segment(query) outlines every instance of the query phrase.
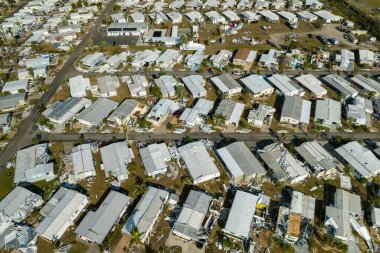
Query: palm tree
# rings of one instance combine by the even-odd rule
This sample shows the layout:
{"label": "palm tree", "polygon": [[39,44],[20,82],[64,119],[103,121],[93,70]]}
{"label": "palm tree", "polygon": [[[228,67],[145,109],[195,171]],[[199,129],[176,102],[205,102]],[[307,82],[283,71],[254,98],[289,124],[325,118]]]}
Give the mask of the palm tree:
{"label": "palm tree", "polygon": [[133,189],[133,192],[132,193],[135,197],[143,194],[147,189],[147,188],[146,184],[137,184],[139,185],[135,185]]}
{"label": "palm tree", "polygon": [[133,229],[130,233],[132,237],[130,244],[130,246],[137,245],[137,246],[140,250],[140,246],[142,243],[140,239],[140,236],[145,233],[139,233],[138,229],[137,227]]}
{"label": "palm tree", "polygon": [[188,176],[185,176],[181,178],[181,182],[185,185],[193,185],[194,183],[192,178]]}

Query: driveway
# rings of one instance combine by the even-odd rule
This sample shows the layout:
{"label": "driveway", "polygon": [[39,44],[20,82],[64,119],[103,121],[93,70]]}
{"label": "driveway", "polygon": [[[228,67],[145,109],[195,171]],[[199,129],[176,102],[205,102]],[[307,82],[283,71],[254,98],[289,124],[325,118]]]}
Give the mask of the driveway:
{"label": "driveway", "polygon": [[204,247],[201,249],[200,249],[196,247],[194,242],[191,242],[183,240],[175,236],[171,233],[170,233],[165,243],[165,246],[169,247],[173,247],[177,246],[181,247],[182,251],[182,253],[205,253],[205,247]]}

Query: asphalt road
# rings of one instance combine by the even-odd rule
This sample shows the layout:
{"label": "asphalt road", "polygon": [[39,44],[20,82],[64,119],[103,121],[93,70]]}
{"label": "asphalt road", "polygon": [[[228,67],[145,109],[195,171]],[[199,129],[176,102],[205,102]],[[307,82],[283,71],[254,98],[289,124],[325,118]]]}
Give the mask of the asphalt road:
{"label": "asphalt road", "polygon": [[65,79],[66,74],[72,70],[75,62],[80,57],[82,50],[86,47],[88,43],[93,37],[96,33],[96,29],[100,26],[105,14],[110,14],[115,0],[111,0],[102,13],[97,19],[84,37],[81,42],[76,49],[65,63],[60,72],[56,76],[52,82],[47,92],[45,92],[36,106],[32,110],[30,114],[23,124],[19,128],[13,139],[12,139],[0,154],[0,169],[4,168],[9,160],[13,157],[20,148],[33,144],[33,139],[37,133],[37,128],[36,124],[40,115],[41,115],[43,109],[48,103],[59,87]]}
{"label": "asphalt road", "polygon": [[[239,141],[249,141],[274,140],[278,138],[276,134],[264,133],[190,133],[181,134],[165,133],[132,133],[127,133],[129,134],[119,133],[96,133],[74,134],[53,134],[43,133],[41,136],[41,141],[73,142],[78,141],[82,136],[84,140],[101,141],[110,141],[113,139],[122,140],[126,139],[136,141],[173,141],[180,140],[188,136],[193,139],[207,139],[211,141],[219,141],[225,138],[230,138]],[[318,139],[319,140],[327,140],[334,136],[340,136],[344,138],[350,138],[354,140],[374,139],[372,140],[380,141],[380,133],[352,133],[341,132],[337,133],[331,133],[324,135],[319,135],[315,133],[289,133],[285,134],[285,141],[297,138],[306,138],[310,140]]]}

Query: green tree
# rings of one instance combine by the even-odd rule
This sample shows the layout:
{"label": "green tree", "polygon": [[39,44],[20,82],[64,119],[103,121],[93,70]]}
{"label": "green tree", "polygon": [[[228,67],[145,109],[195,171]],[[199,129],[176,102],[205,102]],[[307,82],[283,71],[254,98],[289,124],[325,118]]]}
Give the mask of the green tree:
{"label": "green tree", "polygon": [[144,234],[145,233],[139,233],[138,229],[137,227],[133,229],[130,233],[132,237],[130,244],[130,246],[134,246],[135,244],[139,249],[141,245],[142,244],[140,238],[140,236]]}
{"label": "green tree", "polygon": [[161,92],[160,88],[156,85],[154,85],[151,89],[151,91],[152,95],[156,98],[160,98],[161,96]]}
{"label": "green tree", "polygon": [[133,187],[132,195],[135,197],[136,197],[143,194],[147,189],[147,185],[143,183],[142,184],[138,184]]}

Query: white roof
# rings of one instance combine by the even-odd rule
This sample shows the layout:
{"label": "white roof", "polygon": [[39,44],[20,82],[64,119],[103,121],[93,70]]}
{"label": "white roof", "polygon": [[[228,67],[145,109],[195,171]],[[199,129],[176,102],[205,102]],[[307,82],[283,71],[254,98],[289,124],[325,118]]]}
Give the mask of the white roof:
{"label": "white roof", "polygon": [[316,20],[318,17],[310,12],[306,11],[300,11],[296,13],[301,19],[312,20]]}
{"label": "white roof", "polygon": [[288,77],[284,75],[275,74],[268,78],[269,81],[278,89],[284,94],[287,95],[300,95],[303,91],[303,90],[299,85],[294,82]]}
{"label": "white roof", "polygon": [[21,79],[23,80],[19,80],[6,82],[2,88],[2,92],[19,92],[17,91],[21,90],[27,91],[28,90],[29,80],[30,79]]}
{"label": "white roof", "polygon": [[175,86],[177,85],[177,81],[176,80],[173,76],[167,75],[163,75],[158,78],[154,79],[155,84],[159,87],[162,95],[167,96],[171,96],[175,94]]}
{"label": "white roof", "polygon": [[189,76],[188,76],[181,78],[182,81],[193,96],[194,97],[202,97],[207,95],[207,91],[204,86],[205,86],[205,81],[201,75],[191,75]]}
{"label": "white roof", "polygon": [[342,19],[342,17],[332,14],[332,13],[325,10],[320,10],[313,13],[318,16],[319,16],[319,17],[328,21],[338,21]]}
{"label": "white roof", "polygon": [[91,172],[95,173],[95,167],[92,153],[91,144],[83,144],[81,145],[76,146],[72,149],[73,169],[74,175],[79,176],[82,174],[91,173]]}
{"label": "white roof", "polygon": [[380,172],[380,160],[376,158],[376,157],[371,151],[364,147],[356,141],[352,141],[336,149],[336,152],[358,173],[363,177],[370,177]]}
{"label": "white roof", "polygon": [[202,192],[191,190],[175,223],[174,222],[173,233],[178,235],[186,239],[190,239],[197,240],[199,235],[199,231],[205,218],[209,208],[210,202],[211,204],[212,197]]}
{"label": "white roof", "polygon": [[128,233],[132,232],[136,227],[140,234],[140,239],[144,242],[147,237],[156,220],[158,215],[161,211],[165,202],[166,202],[169,196],[169,192],[167,191],[149,186],[147,190],[136,206],[131,215],[123,227],[122,232],[124,233]]}
{"label": "white roof", "polygon": [[228,93],[231,90],[237,89],[241,89],[241,86],[236,82],[238,81],[234,80],[232,76],[228,74],[221,74],[223,75],[216,76],[211,78],[211,81],[217,86],[220,91],[224,93]]}
{"label": "white roof", "polygon": [[50,199],[46,204],[41,210],[40,212],[44,218],[42,222],[38,226],[35,231],[39,234],[42,235],[49,240],[54,240],[59,239],[61,235],[59,235],[62,229],[69,225],[73,222],[73,218],[78,217],[81,212],[85,207],[88,202],[88,200],[86,196],[76,191],[62,187],[50,198]]}
{"label": "white roof", "polygon": [[78,120],[87,125],[96,126],[102,123],[102,120],[108,116],[113,110],[117,108],[118,104],[118,103],[112,100],[105,98],[98,98],[92,105],[88,107],[84,110],[77,116]]}
{"label": "white roof", "polygon": [[287,20],[287,21],[292,22],[297,22],[298,19],[296,15],[291,12],[285,11],[280,11],[276,13],[281,16]]}
{"label": "white roof", "polygon": [[145,170],[149,176],[158,173],[166,171],[167,166],[166,162],[170,160],[171,158],[167,145],[164,143],[159,143],[161,144],[153,143],[155,144],[151,144],[146,147],[142,148],[139,150],[141,158],[143,162]]}
{"label": "white roof", "polygon": [[100,52],[96,52],[92,54],[90,54],[88,55],[83,58],[82,59],[81,61],[84,65],[92,67],[93,66],[103,59],[104,59],[104,54]]}
{"label": "white roof", "polygon": [[340,126],[341,126],[341,103],[337,101],[330,99],[324,99],[322,100],[317,100],[316,104],[315,117],[317,119],[319,119],[323,121],[326,125],[330,125],[334,123]]}
{"label": "white roof", "polygon": [[251,227],[251,223],[255,213],[256,209],[256,205],[259,197],[250,193],[244,192],[239,189],[236,193],[226,224],[224,230],[227,233],[240,238],[249,238],[250,231]]}
{"label": "white roof", "polygon": [[227,168],[230,173],[233,177],[233,178],[237,178],[243,176],[243,179],[249,178],[253,175],[258,175],[256,174],[262,175],[266,173],[265,169],[245,144],[244,142],[235,142],[225,147],[218,149],[217,152],[219,156]]}
{"label": "white roof", "polygon": [[248,76],[241,79],[239,80],[249,89],[250,89],[253,94],[258,94],[262,92],[270,90],[274,90],[274,88],[261,76],[256,74],[252,74]]}
{"label": "white roof", "polygon": [[309,74],[305,74],[307,75],[302,75],[295,78],[300,84],[312,92],[315,96],[320,97],[326,94],[327,92],[327,90],[321,86],[322,84],[323,83],[314,76],[315,75]]}
{"label": "white roof", "polygon": [[258,13],[267,19],[274,21],[275,21],[279,20],[279,16],[275,13],[269,10],[263,10]]}
{"label": "white roof", "polygon": [[130,149],[125,141],[113,143],[103,147],[100,149],[103,165],[104,170],[106,174],[110,173],[114,176],[120,181],[124,180],[128,178],[127,164],[133,160],[134,156],[132,150]]}
{"label": "white roof", "polygon": [[227,99],[223,99],[219,104],[215,112],[215,114],[220,115],[218,114],[225,116],[227,121],[236,125],[238,125],[240,121],[240,118],[243,113],[245,106],[244,104],[235,102],[231,100]]}
{"label": "white roof", "polygon": [[351,78],[350,80],[355,83],[362,88],[367,92],[373,92],[380,93],[380,83],[371,78],[367,78],[359,74]]}
{"label": "white roof", "polygon": [[187,170],[189,173],[195,184],[209,180],[220,176],[220,173],[213,160],[209,154],[203,142],[201,140],[196,142],[189,143],[178,148],[179,151],[186,165]]}
{"label": "white roof", "polygon": [[175,102],[169,99],[161,98],[155,105],[148,114],[147,117],[148,118],[160,118],[165,116],[165,115],[174,113],[175,111],[179,109],[178,103]]}
{"label": "white roof", "polygon": [[82,97],[86,96],[86,89],[90,87],[90,82],[89,78],[85,78],[81,75],[79,75],[75,77],[69,79],[70,93],[72,97]]}
{"label": "white roof", "polygon": [[290,118],[301,123],[309,124],[311,108],[311,102],[307,100],[305,100],[297,96],[285,96],[285,100],[283,106],[281,114],[281,119],[285,117],[286,118]]}
{"label": "white roof", "polygon": [[101,245],[104,240],[113,227],[115,225],[126,210],[131,201],[130,197],[118,192],[114,191],[110,191],[110,192],[105,199],[97,209],[96,211],[90,211],[84,218],[76,229],[75,233],[86,238],[91,241],[97,243]]}
{"label": "white roof", "polygon": [[42,143],[17,151],[16,160],[14,182],[16,183],[25,181],[26,182],[32,182],[40,180],[45,179],[51,175],[49,174],[53,174],[53,163],[49,163],[50,156],[47,151],[48,147],[48,143]]}
{"label": "white roof", "polygon": [[129,14],[131,15],[130,16],[132,20],[132,21],[136,23],[141,22],[141,23],[144,22],[145,18],[144,19],[144,14],[143,14],[139,12],[133,12]]}

